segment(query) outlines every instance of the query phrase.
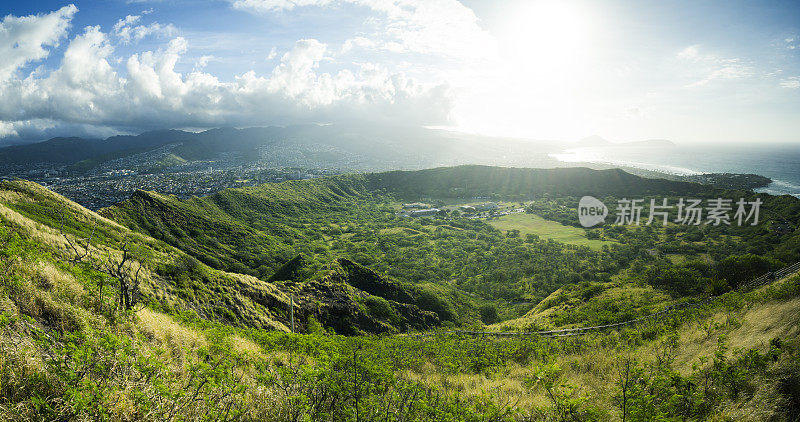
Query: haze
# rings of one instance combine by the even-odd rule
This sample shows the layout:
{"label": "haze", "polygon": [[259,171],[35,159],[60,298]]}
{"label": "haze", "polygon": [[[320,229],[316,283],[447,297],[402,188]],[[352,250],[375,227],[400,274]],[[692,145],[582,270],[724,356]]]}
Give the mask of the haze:
{"label": "haze", "polygon": [[596,134],[612,140],[669,139],[679,143],[722,142],[798,142],[800,130],[800,28],[800,7],[794,2],[521,1],[305,0],[236,0],[199,3],[178,1],[45,2],[5,2],[0,27],[0,145],[43,140],[55,136],[100,137],[169,128],[198,130],[223,126],[240,127],[313,123],[384,124],[434,127],[473,133],[566,141]]}

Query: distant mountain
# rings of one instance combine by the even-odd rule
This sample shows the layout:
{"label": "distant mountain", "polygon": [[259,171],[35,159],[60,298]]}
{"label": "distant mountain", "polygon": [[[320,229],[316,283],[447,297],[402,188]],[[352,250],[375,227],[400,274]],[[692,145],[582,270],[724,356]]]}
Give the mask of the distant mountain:
{"label": "distant mountain", "polygon": [[583,138],[573,145],[575,147],[585,148],[596,147],[602,147],[612,145],[612,143],[605,139],[597,135],[593,135],[588,137]]}
{"label": "distant mountain", "polygon": [[0,148],[0,165],[19,165],[43,163],[71,164],[90,159],[97,159],[111,155],[117,156],[133,154],[162,146],[166,144],[178,142],[183,139],[190,139],[194,134],[187,132],[175,130],[147,132],[137,136],[115,136],[104,139],[90,139],[73,137],[69,138],[53,138],[44,142]]}
{"label": "distant mountain", "polygon": [[116,136],[105,139],[57,138],[34,144],[0,148],[0,166],[18,166],[49,163],[69,167],[78,173],[87,171],[114,160],[138,156],[167,147],[173,163],[217,160],[264,161],[268,164],[292,167],[331,167],[355,170],[379,170],[403,168],[419,168],[472,163],[495,165],[537,166],[554,165],[554,161],[547,157],[547,152],[556,151],[557,147],[553,145],[508,138],[498,138],[464,134],[423,128],[373,126],[323,125],[297,125],[288,127],[232,128],[219,128],[197,133],[175,130],[153,131],[134,136]]}

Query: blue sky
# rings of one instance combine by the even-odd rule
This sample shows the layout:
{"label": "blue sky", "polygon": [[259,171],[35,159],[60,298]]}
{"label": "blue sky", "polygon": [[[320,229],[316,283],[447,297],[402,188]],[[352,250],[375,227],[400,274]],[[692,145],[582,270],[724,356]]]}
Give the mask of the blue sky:
{"label": "blue sky", "polygon": [[223,126],[256,126],[299,123],[374,122],[442,127],[460,131],[554,140],[572,140],[595,134],[617,141],[667,137],[677,142],[800,142],[800,3],[793,1],[631,1],[326,0],[148,1],[3,2],[0,11],[5,17],[0,25],[0,144],[65,135],[100,136],[169,127],[195,129]]}

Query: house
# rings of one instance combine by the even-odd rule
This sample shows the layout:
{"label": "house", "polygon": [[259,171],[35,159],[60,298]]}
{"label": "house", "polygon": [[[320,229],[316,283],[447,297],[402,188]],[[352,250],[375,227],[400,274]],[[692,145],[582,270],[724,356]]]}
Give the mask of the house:
{"label": "house", "polygon": [[468,205],[462,205],[464,206],[460,206],[460,210],[465,213],[472,213],[476,212],[476,211],[475,207]]}
{"label": "house", "polygon": [[419,202],[416,202],[412,203],[407,203],[403,204],[403,209],[430,209],[432,206],[429,204]]}
{"label": "house", "polygon": [[772,221],[771,228],[775,234],[781,235],[793,233],[794,229],[791,224],[785,220],[779,221]]}
{"label": "house", "polygon": [[480,211],[484,211],[497,210],[499,207],[497,203],[493,202],[488,202],[480,204],[474,206],[475,210]]}
{"label": "house", "polygon": [[435,215],[440,212],[440,210],[436,208],[430,208],[428,209],[423,209],[411,211],[411,216],[414,217],[419,217],[430,216]]}

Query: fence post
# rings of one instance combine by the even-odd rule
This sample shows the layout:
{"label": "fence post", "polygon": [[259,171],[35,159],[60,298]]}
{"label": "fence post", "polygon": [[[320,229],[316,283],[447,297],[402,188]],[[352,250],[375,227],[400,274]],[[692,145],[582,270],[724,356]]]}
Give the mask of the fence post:
{"label": "fence post", "polygon": [[290,311],[291,331],[293,333],[295,333],[294,312],[294,299],[292,294],[290,297]]}

